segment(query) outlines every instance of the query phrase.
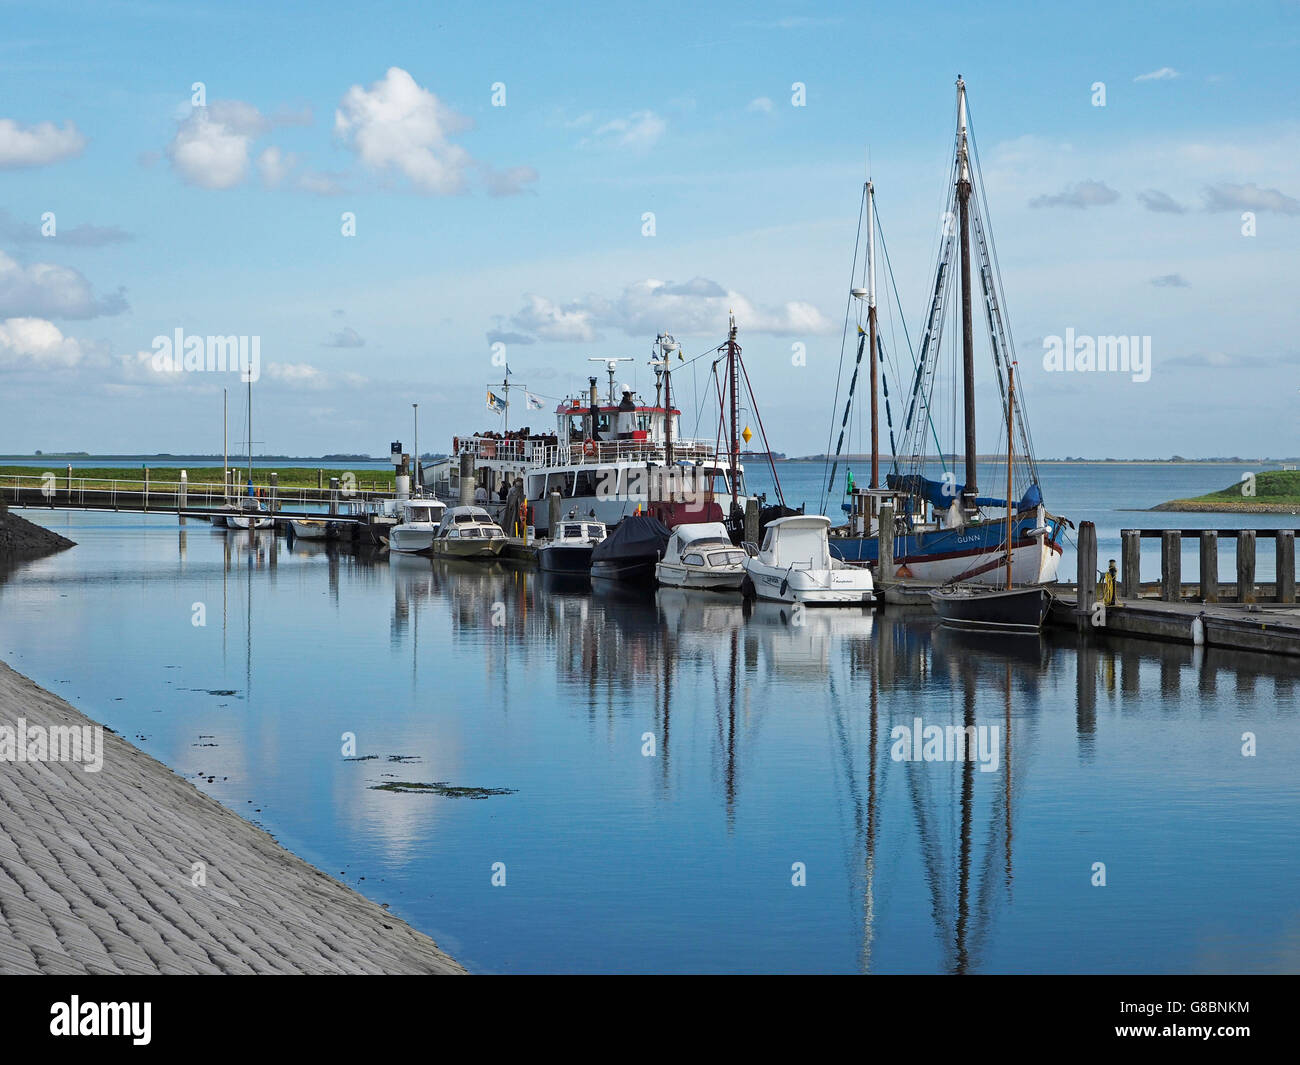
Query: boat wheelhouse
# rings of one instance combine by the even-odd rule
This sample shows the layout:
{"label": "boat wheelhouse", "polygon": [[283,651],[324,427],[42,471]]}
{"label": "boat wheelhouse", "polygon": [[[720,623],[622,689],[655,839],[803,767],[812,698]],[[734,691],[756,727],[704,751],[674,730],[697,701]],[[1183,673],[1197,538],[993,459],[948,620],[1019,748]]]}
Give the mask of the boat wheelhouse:
{"label": "boat wheelhouse", "polygon": [[409,498],[402,501],[402,521],[390,529],[388,535],[390,551],[405,553],[423,553],[431,550],[433,542],[439,531],[441,520],[447,509],[443,502],[430,498]]}
{"label": "boat wheelhouse", "polygon": [[560,522],[551,539],[538,547],[537,555],[540,569],[545,572],[586,574],[590,571],[593,549],[606,538],[606,526],[600,522],[578,518],[571,513],[569,517]]}

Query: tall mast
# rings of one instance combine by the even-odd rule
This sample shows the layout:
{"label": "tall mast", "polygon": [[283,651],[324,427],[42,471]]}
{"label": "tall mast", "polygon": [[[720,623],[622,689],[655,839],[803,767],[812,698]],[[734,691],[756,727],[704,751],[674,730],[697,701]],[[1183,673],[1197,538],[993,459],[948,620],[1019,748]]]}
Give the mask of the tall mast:
{"label": "tall mast", "polygon": [[672,405],[670,380],[671,374],[669,353],[664,353],[664,396],[665,418],[664,424],[665,442],[665,457],[667,466],[671,469],[674,459],[673,454],[672,431]]}
{"label": "tall mast", "polygon": [[1006,564],[1006,589],[1010,590],[1012,586],[1012,534],[1013,518],[1012,514],[1013,437],[1015,401],[1015,386],[1014,382],[1015,362],[1008,365],[1008,392],[1007,415],[1008,446],[1007,461],[1007,495],[1006,499],[1007,509],[1006,529],[1007,541]]}
{"label": "tall mast", "polygon": [[228,389],[223,387],[223,496],[229,501],[229,482],[228,441]]}
{"label": "tall mast", "polygon": [[878,383],[877,346],[877,316],[874,241],[875,237],[874,214],[874,184],[868,179],[867,186],[868,241],[867,246],[868,278],[868,314],[870,357],[870,386],[871,390],[870,409],[871,431],[871,473],[870,488],[879,488]]}
{"label": "tall mast", "polygon": [[252,461],[251,457],[252,443],[252,418],[251,387],[252,381],[250,376],[248,383],[248,479],[251,485],[252,477]]}
{"label": "tall mast", "polygon": [[957,81],[958,95],[958,167],[957,196],[959,212],[961,276],[965,452],[965,483],[963,491],[963,511],[968,519],[976,512],[975,499],[977,495],[974,365],[970,263],[969,200],[972,193],[967,141],[967,112],[964,80],[959,76]]}
{"label": "tall mast", "polygon": [[730,394],[729,435],[730,463],[730,492],[734,507],[738,502],[737,478],[738,445],[737,425],[738,419],[738,356],[739,348],[736,342],[736,325],[733,313],[730,317],[727,347],[727,370]]}

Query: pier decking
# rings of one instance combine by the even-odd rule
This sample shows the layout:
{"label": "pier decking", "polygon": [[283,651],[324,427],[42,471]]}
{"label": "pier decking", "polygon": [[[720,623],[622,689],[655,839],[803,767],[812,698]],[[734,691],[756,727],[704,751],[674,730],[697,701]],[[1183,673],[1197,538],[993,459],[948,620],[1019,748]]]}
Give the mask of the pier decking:
{"label": "pier decking", "polygon": [[[265,832],[247,822],[144,753],[104,729],[102,770],[91,773],[76,763],[0,761],[0,974],[31,973],[459,973],[465,971],[430,939],[377,905],[283,849]],[[77,709],[0,663],[0,723],[13,728],[19,718],[37,727],[93,725]],[[204,883],[195,884],[196,868],[202,868]]]}

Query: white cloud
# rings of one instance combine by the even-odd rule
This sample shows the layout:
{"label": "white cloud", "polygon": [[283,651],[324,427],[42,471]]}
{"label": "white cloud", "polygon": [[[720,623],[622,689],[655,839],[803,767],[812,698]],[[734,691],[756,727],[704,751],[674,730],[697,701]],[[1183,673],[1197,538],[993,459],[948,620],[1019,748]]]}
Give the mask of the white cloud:
{"label": "white cloud", "polygon": [[69,120],[61,129],[49,121],[25,128],[11,119],[0,119],[0,168],[14,168],[40,166],[79,156],[86,146],[86,139]]}
{"label": "white cloud", "polygon": [[293,387],[320,388],[326,385],[325,377],[317,368],[305,363],[270,363],[267,367],[267,377]]}
{"label": "white cloud", "polygon": [[773,113],[774,108],[773,102],[769,97],[761,96],[750,101],[746,109],[752,112]]}
{"label": "white cloud", "polygon": [[44,317],[83,319],[121,313],[128,308],[122,291],[103,297],[96,297],[88,280],[78,270],[49,263],[38,263],[24,267],[0,250],[0,315],[20,317]]}
{"label": "white cloud", "polygon": [[1169,80],[1177,78],[1181,75],[1173,68],[1165,66],[1153,71],[1139,75],[1134,78],[1134,82],[1139,82],[1155,80]]}
{"label": "white cloud", "polygon": [[1030,200],[1030,207],[1047,207],[1064,206],[1080,209],[1114,203],[1119,199],[1119,193],[1100,181],[1087,180],[1071,185],[1059,194],[1036,197]]}
{"label": "white cloud", "polygon": [[324,346],[340,348],[357,348],[365,346],[365,341],[351,326],[346,326],[331,335],[330,339]]}
{"label": "white cloud", "polygon": [[456,194],[465,190],[467,170],[474,164],[467,150],[451,141],[450,137],[469,128],[471,122],[440,101],[433,93],[421,87],[407,71],[394,66],[368,89],[355,84],[346,92],[335,115],[335,132],[366,166],[378,172],[395,172],[407,178],[418,191],[436,195]]}
{"label": "white cloud", "polygon": [[1268,211],[1286,214],[1300,214],[1300,202],[1274,188],[1262,188],[1253,183],[1241,184],[1222,183],[1206,187],[1204,191],[1206,211],[1232,211],[1241,210]]}
{"label": "white cloud", "polygon": [[1138,193],[1138,198],[1142,205],[1152,212],[1162,213],[1183,214],[1188,209],[1160,190],[1150,189]]}
{"label": "white cloud", "polygon": [[291,153],[283,153],[279,147],[272,145],[264,149],[258,157],[257,164],[264,185],[271,188],[278,187],[290,174],[297,162],[296,156]]}
{"label": "white cloud", "polygon": [[531,166],[517,166],[498,171],[486,166],[481,167],[485,186],[490,196],[499,197],[523,194],[532,190],[527,187],[538,181],[538,172]]}
{"label": "white cloud", "polygon": [[581,143],[605,143],[635,151],[646,151],[663,136],[667,128],[667,121],[648,109],[632,113],[629,117],[610,120],[597,128],[591,138]]}
{"label": "white cloud", "polygon": [[57,327],[47,320],[31,317],[15,317],[0,321],[0,366],[12,368],[23,366],[40,368],[49,367],[71,367],[82,361],[86,354],[80,342],[63,334]]}
{"label": "white cloud", "polygon": [[600,339],[600,328],[616,328],[630,336],[652,336],[665,328],[681,336],[719,336],[727,330],[729,312],[734,312],[739,325],[748,332],[782,335],[810,336],[833,332],[833,325],[813,304],[793,300],[773,307],[758,306],[743,295],[706,278],[697,277],[681,284],[648,278],[628,285],[614,301],[592,295],[562,305],[529,293],[525,307],[510,319],[514,327],[541,340],[583,342]]}
{"label": "white cloud", "polygon": [[202,188],[223,189],[239,185],[247,175],[251,142],[270,128],[270,124],[255,107],[241,101],[216,101],[207,107],[196,107],[181,121],[166,151],[174,169],[188,183]]}

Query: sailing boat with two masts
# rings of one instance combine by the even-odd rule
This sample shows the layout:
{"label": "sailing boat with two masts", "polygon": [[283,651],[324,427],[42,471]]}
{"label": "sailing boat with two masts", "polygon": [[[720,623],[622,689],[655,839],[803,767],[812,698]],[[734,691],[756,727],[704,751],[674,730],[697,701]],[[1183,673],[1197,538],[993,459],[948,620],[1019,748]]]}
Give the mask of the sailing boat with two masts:
{"label": "sailing boat with two masts", "polygon": [[[987,203],[968,121],[965,83],[957,78],[957,132],[941,241],[919,350],[913,358],[899,445],[885,388],[890,445],[889,472],[881,483],[877,385],[885,354],[876,319],[876,215],[874,183],[864,186],[865,286],[850,290],[860,307],[865,296],[867,328],[859,321],[857,359],[826,489],[832,493],[861,361],[868,344],[871,373],[871,484],[850,490],[849,525],[831,540],[834,551],[847,562],[878,567],[881,507],[892,505],[892,571],[875,575],[881,585],[911,580],[935,585],[956,581],[987,585],[1002,584],[1006,529],[999,512],[1011,509],[1010,556],[1014,584],[1029,585],[1055,581],[1067,520],[1046,512],[1022,400],[1018,408],[1009,402],[1009,371],[1014,355],[994,246],[986,227]],[[1013,483],[1006,499],[980,496],[978,486],[975,404],[975,368],[971,278],[978,277],[995,377],[1012,437],[1018,439],[1021,460],[1019,494]],[[960,318],[959,348],[943,359],[945,325],[950,311]],[[940,445],[937,426],[961,424],[963,432],[947,449]],[[953,305],[953,273],[959,274],[959,304]],[[972,272],[972,249],[977,259],[978,273]],[[964,466],[958,469],[956,459],[959,447]],[[860,266],[855,252],[854,277]],[[948,387],[935,390],[941,378]]]}

